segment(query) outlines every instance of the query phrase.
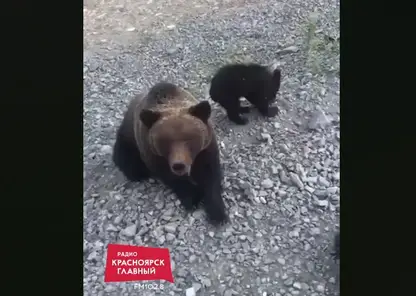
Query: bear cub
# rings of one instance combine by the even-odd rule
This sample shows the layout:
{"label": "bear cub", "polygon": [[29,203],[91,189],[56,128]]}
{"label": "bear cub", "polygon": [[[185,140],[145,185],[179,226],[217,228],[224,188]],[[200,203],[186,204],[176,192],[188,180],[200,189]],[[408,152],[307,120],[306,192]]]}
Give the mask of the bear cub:
{"label": "bear cub", "polygon": [[269,106],[275,101],[276,95],[280,88],[281,76],[281,69],[276,69],[271,71],[269,67],[251,63],[253,64],[231,64],[224,66],[218,70],[211,81],[209,94],[213,101],[218,103],[226,110],[228,118],[233,122],[239,125],[244,125],[248,123],[248,119],[240,115],[244,113],[249,113],[249,107],[241,107],[239,98],[244,97],[258,109],[261,114],[266,117],[273,117],[277,115],[279,111],[277,106]]}
{"label": "bear cub", "polygon": [[153,86],[144,97],[137,96],[130,103],[116,135],[116,140],[113,151],[113,160],[116,166],[125,176],[130,181],[141,181],[151,177],[155,177],[171,188],[187,211],[193,210],[202,202],[204,204],[207,215],[211,222],[216,225],[228,221],[225,205],[221,195],[222,191],[222,175],[219,152],[215,133],[210,121],[211,107],[208,101],[198,101],[187,91],[173,84],[165,82],[160,82]]}

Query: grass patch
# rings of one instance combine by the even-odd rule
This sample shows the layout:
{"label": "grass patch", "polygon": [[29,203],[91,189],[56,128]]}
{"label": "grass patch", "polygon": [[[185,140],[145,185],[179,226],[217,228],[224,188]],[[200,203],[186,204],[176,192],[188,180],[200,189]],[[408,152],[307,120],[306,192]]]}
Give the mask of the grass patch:
{"label": "grass patch", "polygon": [[330,36],[325,34],[317,28],[321,17],[317,11],[310,14],[306,25],[305,32],[306,37],[304,47],[306,54],[305,66],[313,73],[318,74],[324,72],[330,72],[339,74],[339,65],[340,49],[339,36]]}

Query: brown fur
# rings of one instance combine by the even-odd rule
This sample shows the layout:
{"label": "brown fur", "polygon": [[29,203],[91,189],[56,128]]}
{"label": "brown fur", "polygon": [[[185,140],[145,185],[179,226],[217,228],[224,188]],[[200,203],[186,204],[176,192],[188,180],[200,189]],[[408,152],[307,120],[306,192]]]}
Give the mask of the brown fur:
{"label": "brown fur", "polygon": [[208,215],[213,222],[219,223],[228,219],[221,195],[222,188],[221,183],[222,173],[220,168],[219,153],[215,134],[210,120],[211,108],[207,101],[199,102],[188,91],[169,83],[162,82],[155,85],[146,96],[137,96],[130,104],[118,132],[113,157],[115,163],[131,181],[138,181],[151,176],[157,177],[174,191],[187,210],[194,208],[202,199],[205,203]]}
{"label": "brown fur", "polygon": [[[180,88],[175,88],[170,93],[161,95],[156,93],[154,98],[145,97],[141,100],[137,99],[133,107],[134,113],[134,132],[136,141],[143,159],[150,170],[154,171],[159,169],[154,161],[154,156],[166,157],[170,163],[176,160],[182,160],[191,167],[193,161],[198,153],[208,147],[212,140],[213,134],[212,124],[209,119],[206,123],[190,114],[189,109],[200,103],[187,91]],[[160,117],[149,129],[143,122],[140,117],[143,116],[142,110],[146,110],[159,113]],[[172,150],[170,154],[164,151],[167,146]],[[189,149],[189,142],[190,141],[196,149]]]}

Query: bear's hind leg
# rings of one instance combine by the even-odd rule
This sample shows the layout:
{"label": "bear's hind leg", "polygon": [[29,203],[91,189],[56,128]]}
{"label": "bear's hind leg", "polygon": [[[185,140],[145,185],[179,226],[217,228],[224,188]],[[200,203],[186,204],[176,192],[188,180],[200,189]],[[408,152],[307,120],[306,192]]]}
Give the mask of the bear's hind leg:
{"label": "bear's hind leg", "polygon": [[141,181],[150,177],[150,172],[145,164],[141,158],[139,151],[135,143],[125,137],[119,132],[117,135],[115,144],[113,150],[113,155],[112,159],[116,166],[123,174],[128,180],[132,182],[136,182]]}
{"label": "bear's hind leg", "polygon": [[214,102],[216,102],[222,106],[225,110],[229,119],[230,120],[235,123],[239,125],[244,125],[248,123],[248,120],[240,115],[240,113],[247,113],[249,112],[249,108],[243,107],[241,107],[239,97],[235,97],[222,94],[220,95],[215,95],[211,94],[211,97]]}
{"label": "bear's hind leg", "polygon": [[230,98],[225,98],[224,101],[225,102],[223,106],[227,113],[227,115],[230,120],[238,125],[245,125],[248,123],[248,119],[242,116],[241,117],[241,113],[248,113],[249,109],[248,107],[242,107],[240,103],[240,101],[238,97],[228,97]]}

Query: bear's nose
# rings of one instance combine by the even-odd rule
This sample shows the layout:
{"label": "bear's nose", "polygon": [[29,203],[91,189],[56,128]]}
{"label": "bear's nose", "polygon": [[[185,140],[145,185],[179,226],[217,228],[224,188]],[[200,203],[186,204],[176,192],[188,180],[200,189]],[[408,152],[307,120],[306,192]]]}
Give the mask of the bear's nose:
{"label": "bear's nose", "polygon": [[183,172],[185,170],[186,166],[182,163],[175,163],[172,165],[172,169],[176,172]]}

